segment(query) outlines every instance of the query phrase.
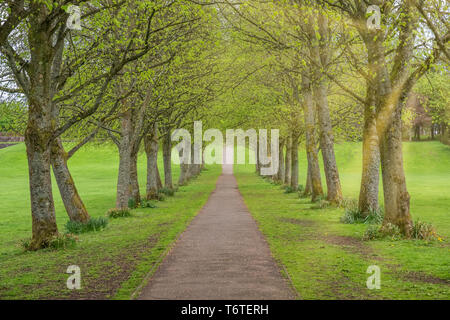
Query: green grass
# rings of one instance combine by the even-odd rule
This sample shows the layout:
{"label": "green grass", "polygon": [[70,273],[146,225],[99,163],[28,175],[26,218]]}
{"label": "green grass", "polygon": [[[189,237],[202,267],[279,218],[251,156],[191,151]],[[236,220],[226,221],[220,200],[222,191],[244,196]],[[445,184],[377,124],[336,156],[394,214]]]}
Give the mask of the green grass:
{"label": "green grass", "polygon": [[[180,187],[173,197],[167,197],[165,201],[157,203],[157,208],[139,208],[132,211],[132,216],[125,219],[110,219],[107,227],[103,231],[78,234],[79,241],[74,248],[59,250],[43,250],[36,252],[24,252],[20,245],[21,241],[31,236],[31,222],[27,164],[24,144],[19,144],[0,150],[0,247],[0,299],[26,299],[105,298],[128,299],[140,284],[149,271],[157,264],[161,256],[202,207],[215,187],[215,183],[221,171],[220,166],[211,166],[187,186]],[[88,145],[77,153],[68,163],[81,196],[86,205],[91,217],[105,217],[107,211],[115,205],[118,159],[118,155],[114,146],[93,147]],[[65,273],[69,265],[77,265],[81,268],[82,290],[68,290],[65,285],[69,275]],[[53,185],[58,228],[60,232],[64,232],[64,226],[68,220],[54,180]],[[145,155],[141,154],[139,158],[139,179],[143,195],[145,190]],[[179,168],[174,165],[174,182],[178,180]],[[162,172],[162,161],[158,165]]]}
{"label": "green grass", "polygon": [[[408,189],[411,195],[411,210],[413,218],[433,223],[443,240],[431,242],[415,240],[402,240],[398,241],[382,240],[363,242],[361,239],[368,225],[362,224],[344,224],[339,222],[339,218],[344,214],[344,210],[335,208],[313,209],[309,199],[299,199],[296,193],[287,194],[278,186],[269,183],[255,174],[253,165],[240,165],[235,167],[235,172],[241,192],[248,207],[269,243],[273,256],[288,274],[301,299],[450,299],[450,293],[450,147],[436,142],[404,143],[404,157]],[[345,197],[358,198],[361,170],[361,143],[345,143],[336,145],[336,155]],[[369,265],[378,265],[381,269],[381,290],[369,290],[366,286],[367,276],[366,271]],[[305,179],[306,163],[303,149],[300,153],[300,184]]]}

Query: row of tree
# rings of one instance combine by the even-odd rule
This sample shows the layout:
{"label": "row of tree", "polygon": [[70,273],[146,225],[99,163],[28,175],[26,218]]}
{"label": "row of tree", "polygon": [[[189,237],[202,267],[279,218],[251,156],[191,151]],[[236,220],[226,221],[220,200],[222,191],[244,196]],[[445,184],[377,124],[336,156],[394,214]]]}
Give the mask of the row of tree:
{"label": "row of tree", "polygon": [[[324,1],[295,0],[270,2],[260,1],[227,2],[221,7],[225,20],[245,53],[249,48],[260,60],[261,69],[250,88],[258,82],[261,89],[270,88],[269,103],[269,111],[254,116],[250,125],[278,126],[282,132],[279,157],[281,165],[279,172],[274,179],[281,180],[295,189],[298,184],[298,142],[304,140],[308,167],[305,193],[311,195],[313,201],[324,194],[320,176],[318,150],[321,152],[326,181],[328,201],[338,204],[342,201],[342,191],[334,151],[335,132],[342,136],[342,129],[348,133],[350,127],[361,127],[363,144],[362,178],[359,199],[359,210],[366,215],[372,210],[379,210],[379,187],[380,167],[384,194],[384,227],[389,223],[397,225],[406,236],[410,235],[412,224],[410,209],[410,196],[407,190],[402,155],[402,116],[406,99],[418,81],[430,70],[448,79],[448,43],[450,36],[448,25],[448,7],[443,1],[381,1],[336,0]],[[377,5],[380,11],[380,17],[372,17],[368,5]],[[364,121],[360,124],[344,110],[348,110],[355,115],[361,115]],[[373,25],[372,18],[379,18],[379,26]],[[247,98],[260,100],[254,93]],[[253,107],[250,102],[244,109]],[[335,119],[342,123],[335,124]]]}
{"label": "row of tree", "polygon": [[[361,132],[363,143],[363,165],[359,203],[360,211],[365,214],[378,209],[380,167],[383,182],[385,222],[398,225],[405,235],[409,235],[412,225],[402,157],[402,117],[406,98],[420,78],[429,71],[446,76],[449,56],[448,8],[441,0],[373,0],[380,10],[379,27],[367,23],[369,4],[362,0],[320,0],[241,1],[177,0],[170,1],[118,0],[73,1],[61,0],[6,0],[0,4],[0,89],[13,103],[10,108],[16,114],[26,114],[24,132],[28,161],[33,228],[31,248],[40,249],[57,231],[51,181],[52,168],[67,212],[71,220],[85,222],[91,219],[72,179],[67,162],[82,146],[94,139],[112,141],[117,147],[119,155],[116,207],[121,208],[140,201],[141,197],[137,176],[137,156],[143,148],[147,157],[147,175],[146,198],[157,198],[159,188],[174,188],[171,167],[173,129],[184,128],[192,132],[194,121],[203,120],[203,128],[253,128],[280,129],[279,169],[273,178],[297,189],[299,184],[298,148],[304,142],[308,167],[304,192],[315,201],[324,195],[319,163],[319,150],[323,161],[328,202],[341,204],[343,196],[334,150],[335,139],[354,139]],[[201,164],[181,164],[180,185],[200,172]],[[81,31],[70,26],[74,19],[70,5],[80,6]],[[160,178],[157,159],[160,145],[163,151],[164,181]],[[75,142],[69,151],[64,150],[63,137]],[[264,166],[257,161],[258,172]]]}
{"label": "row of tree", "polygon": [[[140,1],[132,0],[64,1],[31,0],[27,1],[5,1],[0,6],[2,20],[0,31],[1,68],[2,72],[0,88],[12,101],[23,101],[18,111],[26,114],[26,122],[23,126],[28,160],[32,223],[32,249],[38,249],[46,245],[47,240],[58,233],[56,222],[51,180],[52,168],[66,211],[72,221],[87,222],[90,217],[74,183],[67,162],[83,146],[94,138],[101,141],[110,140],[118,147],[119,163],[116,208],[128,207],[129,203],[139,203],[141,198],[137,176],[137,155],[143,144],[147,157],[147,199],[155,198],[163,185],[157,166],[157,158],[160,141],[163,149],[164,163],[164,188],[173,189],[171,161],[171,131],[175,128],[187,126],[216,95],[219,81],[215,75],[220,71],[216,63],[219,46],[217,30],[214,26],[217,12],[211,7],[189,1]],[[190,177],[199,173],[201,166],[187,165],[182,167],[179,184],[184,184]],[[70,25],[76,17],[70,15],[70,5],[80,6],[81,30],[74,30]],[[64,150],[63,137],[75,142],[69,151]]]}

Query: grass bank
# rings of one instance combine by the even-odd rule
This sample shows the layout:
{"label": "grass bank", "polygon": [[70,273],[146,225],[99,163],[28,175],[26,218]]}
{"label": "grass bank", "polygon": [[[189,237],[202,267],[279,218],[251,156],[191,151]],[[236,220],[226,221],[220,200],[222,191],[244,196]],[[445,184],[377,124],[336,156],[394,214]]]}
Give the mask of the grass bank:
{"label": "grass bank", "polygon": [[[411,195],[411,210],[413,218],[433,223],[443,240],[430,242],[414,240],[391,241],[387,240],[365,241],[361,239],[368,225],[360,224],[350,225],[340,223],[339,219],[344,213],[343,209],[330,208],[326,209],[313,209],[309,199],[300,199],[297,194],[285,194],[280,186],[271,184],[254,173],[254,165],[239,165],[234,168],[239,188],[250,211],[258,223],[270,246],[273,255],[289,276],[302,299],[450,299],[450,293],[450,148],[437,142],[404,143],[404,158],[408,189]],[[336,144],[336,156],[340,173],[344,196],[358,198],[361,170],[361,145],[357,143]],[[366,286],[366,281],[369,275],[366,271],[369,265],[378,265],[381,270],[381,290],[369,290]],[[304,153],[300,150],[300,181],[305,181],[306,163]]]}
{"label": "grass bank", "polygon": [[[220,166],[211,166],[187,186],[180,187],[174,197],[166,197],[165,201],[156,203],[157,208],[133,209],[131,217],[110,220],[106,229],[99,232],[92,232],[79,235],[79,241],[75,247],[58,251],[44,250],[36,252],[24,252],[19,245],[20,241],[31,236],[31,220],[29,198],[28,171],[24,144],[20,144],[0,150],[0,247],[0,299],[63,299],[68,298],[95,299],[108,299],[113,298],[128,299],[147,273],[158,262],[161,255],[185,228],[204,204],[215,187],[215,183],[221,171]],[[117,177],[118,157],[115,146],[104,146],[98,147],[88,146],[78,152],[68,163],[81,196],[91,216],[96,217],[104,216],[109,208],[114,207]],[[69,265],[78,265],[81,270],[82,290],[68,290],[65,285],[69,275],[65,273]],[[64,225],[68,220],[54,179],[53,184],[57,221],[60,232],[64,232]],[[145,154],[139,157],[139,179],[143,194],[145,186]],[[175,182],[180,172],[178,166],[173,166]],[[158,168],[162,168],[161,161]]]}

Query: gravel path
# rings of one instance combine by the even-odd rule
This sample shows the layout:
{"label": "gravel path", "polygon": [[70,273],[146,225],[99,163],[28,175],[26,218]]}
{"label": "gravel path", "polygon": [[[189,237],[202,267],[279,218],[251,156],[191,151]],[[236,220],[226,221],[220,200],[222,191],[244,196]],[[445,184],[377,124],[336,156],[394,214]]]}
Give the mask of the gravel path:
{"label": "gravel path", "polygon": [[222,174],[218,180],[216,188],[203,208],[180,237],[172,250],[161,264],[149,282],[142,291],[138,299],[214,299],[221,300],[238,299],[294,299],[295,295],[288,282],[281,274],[271,254],[267,244],[245,205],[238,189],[236,180],[232,172],[232,166],[224,165]]}

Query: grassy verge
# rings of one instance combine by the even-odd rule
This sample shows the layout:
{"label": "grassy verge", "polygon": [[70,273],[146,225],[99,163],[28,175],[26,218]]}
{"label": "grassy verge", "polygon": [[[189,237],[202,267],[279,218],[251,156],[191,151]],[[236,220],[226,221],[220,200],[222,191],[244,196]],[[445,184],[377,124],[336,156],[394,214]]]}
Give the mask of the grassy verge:
{"label": "grassy verge", "polygon": [[[253,165],[236,165],[235,172],[240,190],[248,207],[266,238],[276,260],[285,267],[301,299],[449,299],[450,295],[450,222],[449,218],[450,196],[448,191],[450,186],[450,148],[435,142],[425,143],[404,143],[405,165],[413,218],[433,223],[444,240],[431,242],[408,240],[397,241],[381,240],[367,242],[360,240],[367,226],[363,224],[348,225],[338,222],[345,210],[336,208],[322,209],[313,209],[308,199],[300,199],[297,194],[285,194],[280,186],[274,185],[255,175]],[[360,182],[361,144],[346,143],[336,147],[336,154],[345,196],[356,198]],[[366,286],[366,281],[369,275],[366,271],[369,265],[378,265],[381,270],[381,290],[369,290]],[[300,178],[305,179],[306,164],[301,151]]]}
{"label": "grassy verge", "polygon": [[[92,232],[78,235],[79,241],[74,248],[54,251],[50,250],[43,250],[36,252],[24,252],[19,245],[20,241],[31,236],[31,222],[29,203],[27,168],[24,144],[0,149],[0,200],[2,207],[0,214],[0,299],[64,299],[68,298],[97,299],[128,299],[148,272],[158,261],[161,255],[184,229],[204,204],[215,187],[215,183],[221,171],[220,166],[211,166],[187,186],[180,187],[174,197],[166,197],[165,201],[157,203],[157,208],[140,208],[132,211],[132,217],[111,219],[105,230],[98,232]],[[92,217],[104,217],[108,209],[114,206],[118,158],[116,151],[113,147],[104,146],[95,148],[89,146],[77,153],[69,164],[79,191]],[[81,270],[82,290],[68,290],[65,285],[69,275],[65,273],[69,265],[78,265]],[[68,219],[60,198],[55,181],[53,181],[57,221],[60,232],[64,232],[64,225]],[[145,187],[145,155],[139,157],[139,178],[141,186]],[[179,168],[174,165],[174,181],[178,178]]]}

